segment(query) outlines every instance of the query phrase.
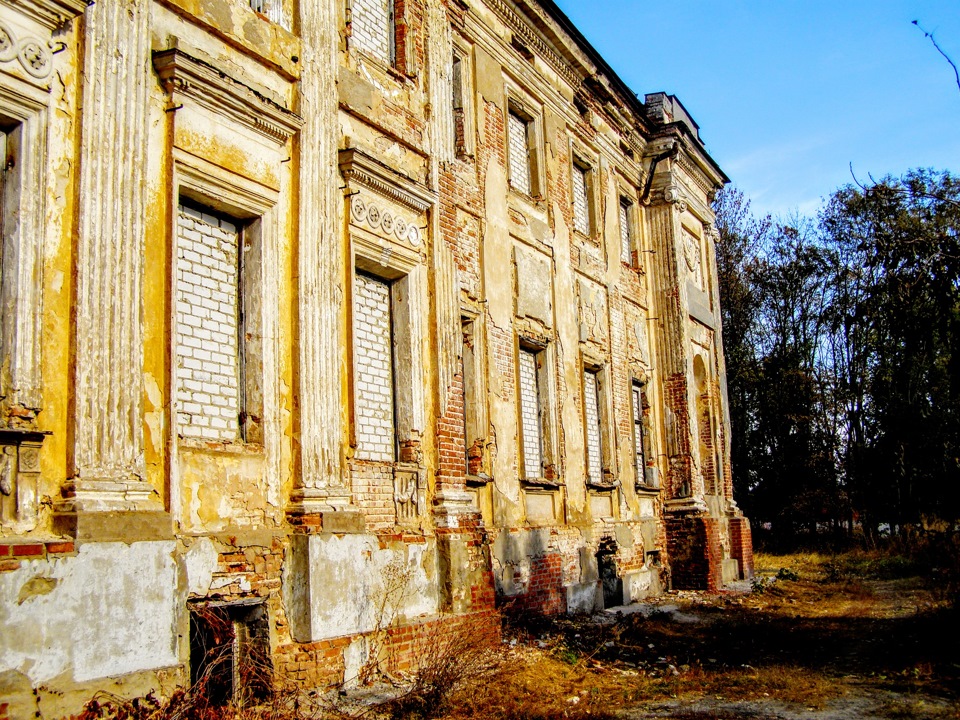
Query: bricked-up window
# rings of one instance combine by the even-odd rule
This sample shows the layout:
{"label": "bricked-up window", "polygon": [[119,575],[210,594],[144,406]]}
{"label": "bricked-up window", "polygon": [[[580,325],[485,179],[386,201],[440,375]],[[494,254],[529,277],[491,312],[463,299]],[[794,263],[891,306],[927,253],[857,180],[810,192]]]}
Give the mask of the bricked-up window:
{"label": "bricked-up window", "polygon": [[509,181],[512,189],[532,197],[539,195],[538,159],[536,125],[532,116],[518,107],[511,105],[508,114],[507,140],[508,144]]}
{"label": "bricked-up window", "polygon": [[589,167],[575,162],[572,171],[573,213],[575,230],[584,235],[591,235],[592,229],[591,206],[589,192]]}
{"label": "bricked-up window", "polygon": [[394,65],[396,61],[396,29],[394,0],[352,0],[351,31],[351,40],[357,48],[377,58],[388,65]]}
{"label": "bricked-up window", "polygon": [[356,277],[356,291],[354,315],[355,379],[355,421],[357,444],[356,458],[393,463],[396,457],[393,353],[390,285],[382,280],[358,273]]}
{"label": "bricked-up window", "polygon": [[521,441],[523,457],[523,474],[525,478],[540,478],[544,475],[543,428],[540,371],[544,353],[531,349],[521,348],[519,354],[519,380]]}
{"label": "bricked-up window", "polygon": [[243,382],[243,346],[241,342],[243,305],[241,289],[241,230],[239,221],[197,206],[182,203],[178,206],[177,229],[176,313],[176,363],[177,431],[184,438],[229,442],[245,439],[242,433],[245,395]]}
{"label": "bricked-up window", "polygon": [[634,381],[631,386],[632,396],[634,460],[636,476],[636,484],[641,486],[656,487],[656,481],[648,481],[647,473],[645,444],[647,440],[644,425],[644,407],[645,395],[643,385],[639,382]]}
{"label": "bricked-up window", "polygon": [[598,484],[603,482],[603,457],[602,434],[600,403],[600,383],[598,371],[584,370],[584,400],[586,433],[587,477],[589,482]]}
{"label": "bricked-up window", "polygon": [[631,201],[625,197],[621,197],[619,204],[619,216],[621,251],[621,261],[628,264],[632,264],[632,257],[634,237],[633,221],[632,219],[633,209]]}

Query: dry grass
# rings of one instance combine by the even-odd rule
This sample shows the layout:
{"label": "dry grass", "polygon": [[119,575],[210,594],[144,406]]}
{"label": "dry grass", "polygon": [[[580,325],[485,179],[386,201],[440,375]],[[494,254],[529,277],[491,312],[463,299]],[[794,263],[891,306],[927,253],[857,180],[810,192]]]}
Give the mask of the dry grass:
{"label": "dry grass", "polygon": [[[752,593],[670,593],[660,601],[677,606],[689,622],[680,622],[671,613],[633,614],[602,624],[577,616],[534,620],[506,628],[507,643],[468,658],[476,632],[436,637],[419,650],[421,657],[409,694],[396,701],[361,709],[364,718],[443,718],[447,720],[611,720],[621,712],[657,702],[696,701],[775,701],[805,708],[824,708],[841,697],[873,693],[881,709],[872,716],[909,720],[932,717],[960,717],[960,665],[955,652],[960,643],[956,607],[912,562],[880,553],[859,552],[836,556],[809,553],[784,556],[757,555],[758,580]],[[108,717],[169,720],[175,717],[217,720],[315,720],[345,717],[326,707],[298,705],[303,688],[287,688],[264,707],[209,715],[182,713],[174,701],[152,712],[89,713],[83,720]],[[739,717],[734,709],[695,710],[687,717]]]}

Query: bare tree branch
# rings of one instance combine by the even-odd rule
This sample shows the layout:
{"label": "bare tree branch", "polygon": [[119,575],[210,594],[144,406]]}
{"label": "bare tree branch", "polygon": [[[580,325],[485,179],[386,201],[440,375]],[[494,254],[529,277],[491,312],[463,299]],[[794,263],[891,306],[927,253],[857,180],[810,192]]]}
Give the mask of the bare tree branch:
{"label": "bare tree branch", "polygon": [[958,89],[960,89],[960,72],[954,62],[938,44],[935,39],[933,33],[927,31],[921,26],[917,20],[913,20],[911,23],[919,28],[923,32],[925,37],[929,38],[935,48],[948,62],[954,71]]}

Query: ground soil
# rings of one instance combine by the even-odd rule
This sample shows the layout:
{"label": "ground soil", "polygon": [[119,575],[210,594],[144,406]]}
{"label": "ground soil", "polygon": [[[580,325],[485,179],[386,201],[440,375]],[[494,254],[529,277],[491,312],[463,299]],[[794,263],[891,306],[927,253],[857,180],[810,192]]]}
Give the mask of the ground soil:
{"label": "ground soil", "polygon": [[459,701],[448,711],[448,718],[629,718],[720,719],[761,718],[784,720],[960,718],[960,618],[955,601],[932,577],[914,575],[912,566],[861,556],[761,556],[757,580],[718,595],[692,592],[671,592],[653,602],[595,616],[517,621],[506,634],[513,647],[509,670]]}

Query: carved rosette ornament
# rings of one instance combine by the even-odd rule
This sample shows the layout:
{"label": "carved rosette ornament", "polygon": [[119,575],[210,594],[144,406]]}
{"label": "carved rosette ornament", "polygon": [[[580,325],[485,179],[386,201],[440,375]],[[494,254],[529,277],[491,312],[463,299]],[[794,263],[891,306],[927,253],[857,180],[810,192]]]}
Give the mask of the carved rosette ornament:
{"label": "carved rosette ornament", "polygon": [[418,248],[422,241],[420,229],[399,215],[395,215],[388,209],[383,209],[378,205],[367,201],[359,195],[354,195],[351,201],[351,215],[355,223],[359,225],[365,225],[372,230],[388,236],[396,237],[400,242],[408,243],[412,248]]}
{"label": "carved rosette ornament", "polygon": [[28,36],[18,40],[15,34],[9,25],[0,22],[0,64],[18,62],[25,72],[31,77],[37,80],[43,80],[51,75],[53,68],[52,54],[41,39]]}

